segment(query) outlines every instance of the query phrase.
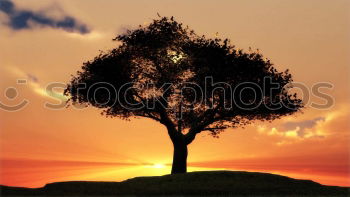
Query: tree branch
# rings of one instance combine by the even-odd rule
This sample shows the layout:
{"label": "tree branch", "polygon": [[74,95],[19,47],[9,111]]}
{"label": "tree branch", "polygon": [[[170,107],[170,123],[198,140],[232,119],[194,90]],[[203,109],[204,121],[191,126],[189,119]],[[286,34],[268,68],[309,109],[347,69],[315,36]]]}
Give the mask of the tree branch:
{"label": "tree branch", "polygon": [[152,115],[152,114],[148,112],[144,112],[148,115],[140,114],[136,116],[138,116],[152,119],[156,121],[161,122],[161,119],[157,118],[157,117]]}
{"label": "tree branch", "polygon": [[214,128],[205,128],[201,130],[203,131],[212,131],[225,129],[228,127],[216,127]]}

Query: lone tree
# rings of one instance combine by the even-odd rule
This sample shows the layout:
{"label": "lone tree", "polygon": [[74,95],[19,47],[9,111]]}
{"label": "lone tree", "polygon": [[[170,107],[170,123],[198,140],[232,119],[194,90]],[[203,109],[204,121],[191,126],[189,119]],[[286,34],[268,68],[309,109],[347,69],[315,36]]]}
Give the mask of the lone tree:
{"label": "lone tree", "polygon": [[84,63],[81,70],[72,79],[65,91],[65,95],[70,95],[69,102],[73,104],[86,104],[103,109],[103,115],[128,119],[132,117],[144,117],[152,119],[164,125],[173,144],[174,149],[172,169],[172,173],[185,173],[187,169],[187,145],[191,143],[199,133],[206,131],[215,137],[225,129],[243,126],[256,120],[269,121],[294,113],[303,107],[302,101],[288,91],[286,85],[293,81],[288,71],[278,72],[270,61],[262,57],[258,50],[245,52],[232,46],[228,39],[208,38],[204,36],[199,36],[193,31],[174,20],[174,18],[160,17],[147,26],[141,26],[137,29],[128,31],[124,34],[117,36],[114,40],[118,42],[118,46],[107,52],[102,52],[92,60]]}

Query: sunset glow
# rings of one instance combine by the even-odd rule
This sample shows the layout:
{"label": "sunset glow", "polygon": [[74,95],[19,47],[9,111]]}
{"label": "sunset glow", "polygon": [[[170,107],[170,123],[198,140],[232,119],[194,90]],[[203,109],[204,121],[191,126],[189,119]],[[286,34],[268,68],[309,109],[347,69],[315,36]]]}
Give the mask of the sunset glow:
{"label": "sunset glow", "polygon": [[162,164],[155,164],[151,167],[156,168],[165,168],[166,166]]}

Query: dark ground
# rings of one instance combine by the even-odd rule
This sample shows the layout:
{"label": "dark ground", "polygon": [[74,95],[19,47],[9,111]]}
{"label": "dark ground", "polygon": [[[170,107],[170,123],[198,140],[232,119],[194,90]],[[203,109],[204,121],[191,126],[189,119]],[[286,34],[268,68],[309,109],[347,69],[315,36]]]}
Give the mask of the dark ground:
{"label": "dark ground", "polygon": [[170,175],[151,177],[137,177],[121,182],[86,182],[82,181],[49,183],[42,188],[31,189],[1,186],[1,196],[108,196],[125,195],[130,196],[139,195],[143,196],[164,195],[166,196],[171,195],[181,196],[188,195],[195,195],[200,196],[207,195],[224,196],[228,195],[233,196],[350,196],[350,188],[331,186],[325,186],[309,180],[300,180],[278,175],[264,173],[233,171],[209,171],[207,172],[193,172],[185,174]]}

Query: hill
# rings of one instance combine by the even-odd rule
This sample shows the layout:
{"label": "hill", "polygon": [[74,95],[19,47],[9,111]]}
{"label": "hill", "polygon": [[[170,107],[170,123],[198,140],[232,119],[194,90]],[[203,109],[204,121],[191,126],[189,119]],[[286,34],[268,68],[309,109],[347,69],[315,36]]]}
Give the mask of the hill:
{"label": "hill", "polygon": [[168,175],[151,177],[138,177],[126,180],[122,182],[90,182],[78,181],[50,183],[41,188],[32,189],[28,188],[21,188],[1,186],[1,196],[22,196],[26,195],[37,196],[97,196],[120,195],[214,195],[247,196],[263,196],[261,195],[272,196],[350,196],[350,188],[333,186],[325,186],[309,180],[300,180],[273,174],[252,172],[234,171],[208,171],[206,172],[193,172],[185,174]]}

